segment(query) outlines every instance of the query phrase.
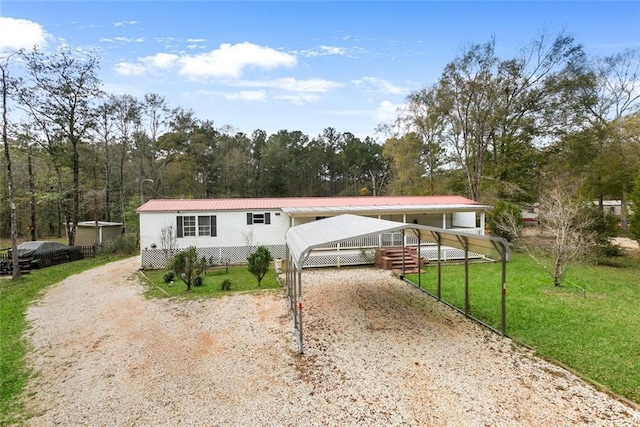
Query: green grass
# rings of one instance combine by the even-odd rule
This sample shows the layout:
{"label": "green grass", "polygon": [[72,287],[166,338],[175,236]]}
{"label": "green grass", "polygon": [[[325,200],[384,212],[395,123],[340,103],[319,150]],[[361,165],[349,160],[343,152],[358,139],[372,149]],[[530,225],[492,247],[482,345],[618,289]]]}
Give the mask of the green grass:
{"label": "green grass", "polygon": [[[640,404],[640,259],[627,257],[618,267],[585,265],[575,266],[570,270],[563,286],[555,288],[545,271],[524,254],[514,254],[513,260],[507,264],[506,334],[518,342],[533,347],[541,357],[553,360],[569,367],[590,381],[603,385],[615,393]],[[500,330],[501,267],[499,263],[471,264],[469,271],[471,315]],[[459,308],[464,309],[464,266],[442,266],[441,298]],[[435,294],[437,271],[436,267],[428,267],[421,278],[421,286]],[[408,280],[418,283],[417,275],[408,275]]]}
{"label": "green grass", "polygon": [[59,265],[40,270],[35,270],[18,281],[14,281],[10,278],[0,278],[0,425],[7,425],[19,422],[24,415],[22,405],[19,398],[29,375],[25,362],[25,355],[28,349],[27,343],[24,339],[24,333],[28,326],[25,317],[27,307],[41,295],[43,290],[52,285],[61,281],[67,277],[97,266],[102,265],[119,258],[98,257]]}
{"label": "green grass", "polygon": [[[606,386],[615,393],[640,403],[640,259],[628,258],[617,267],[583,265],[573,268],[569,273],[565,287],[554,288],[550,279],[540,267],[524,255],[514,254],[512,261],[507,264],[507,334],[518,342],[534,347],[540,356],[559,362],[571,368],[587,379]],[[40,296],[43,290],[69,276],[111,261],[116,258],[95,258],[33,271],[18,282],[7,279],[0,279],[0,425],[19,423],[24,416],[19,397],[29,375],[24,358],[28,348],[23,336],[28,326],[25,317],[27,307]],[[250,292],[281,287],[271,269],[260,286],[245,266],[229,267],[229,274],[223,268],[209,271],[202,286],[186,291],[186,285],[177,279],[173,284],[165,284],[162,278],[164,271],[144,272],[150,281],[147,293],[149,297],[171,297],[186,299],[217,297],[237,292]],[[501,264],[471,264],[470,269],[470,296],[471,314],[496,328],[500,327]],[[459,265],[442,267],[442,298],[459,307],[464,307],[464,267]],[[436,267],[428,267],[422,277],[422,286],[435,293]],[[221,284],[225,278],[232,282],[231,291],[222,291]],[[406,277],[417,283],[417,274]]]}
{"label": "green grass", "polygon": [[[224,268],[217,268],[208,270],[201,286],[192,286],[190,291],[187,290],[187,286],[177,277],[173,283],[165,283],[163,279],[164,270],[157,270],[144,272],[145,277],[149,280],[149,285],[145,294],[149,297],[161,298],[168,297],[173,297],[181,299],[202,299],[227,295],[239,292],[248,292],[269,289],[275,289],[281,287],[272,268],[271,267],[266,276],[262,279],[260,288],[258,287],[256,278],[248,270],[247,266],[229,266],[228,271]],[[222,282],[226,279],[231,280],[231,291],[222,291]]]}

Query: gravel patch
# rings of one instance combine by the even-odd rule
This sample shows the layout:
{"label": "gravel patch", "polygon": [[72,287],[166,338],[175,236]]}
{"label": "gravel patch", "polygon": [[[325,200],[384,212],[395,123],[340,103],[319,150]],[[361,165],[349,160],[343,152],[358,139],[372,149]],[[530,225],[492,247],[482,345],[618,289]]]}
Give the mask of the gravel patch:
{"label": "gravel patch", "polygon": [[312,270],[303,272],[305,355],[298,355],[284,292],[232,296],[204,301],[146,300],[135,273],[140,258],[129,258],[71,277],[52,288],[27,313],[32,327],[27,336],[33,348],[28,364],[35,372],[24,398],[31,417],[27,426],[73,425],[78,426],[215,426],[219,425],[374,426],[640,426],[640,412],[599,391],[567,371],[511,345],[510,341],[486,330],[386,272],[361,268]]}

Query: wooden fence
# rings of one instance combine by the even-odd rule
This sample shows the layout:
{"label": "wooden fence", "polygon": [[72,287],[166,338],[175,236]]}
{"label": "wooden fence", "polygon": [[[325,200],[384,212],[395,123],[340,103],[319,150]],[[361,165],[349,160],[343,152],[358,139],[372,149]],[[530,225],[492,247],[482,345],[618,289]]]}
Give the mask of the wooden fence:
{"label": "wooden fence", "polygon": [[[70,262],[86,258],[94,258],[99,249],[94,246],[75,246],[75,250],[70,251],[65,249],[51,252],[37,256],[37,262],[34,263],[34,257],[24,258],[19,259],[20,269],[22,273],[28,273],[34,267],[43,268],[67,262]],[[13,267],[12,260],[7,251],[10,248],[0,249],[0,275],[1,276],[12,275]]]}

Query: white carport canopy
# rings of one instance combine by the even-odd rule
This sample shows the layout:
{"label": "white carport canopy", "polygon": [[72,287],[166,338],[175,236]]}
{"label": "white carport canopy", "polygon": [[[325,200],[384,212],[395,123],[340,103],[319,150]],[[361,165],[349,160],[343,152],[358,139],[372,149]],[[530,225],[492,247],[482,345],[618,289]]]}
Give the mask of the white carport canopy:
{"label": "white carport canopy", "polygon": [[[468,291],[468,256],[469,252],[483,255],[493,259],[502,261],[502,334],[505,332],[506,263],[510,255],[508,243],[503,239],[487,236],[477,235],[414,224],[401,223],[349,214],[345,214],[292,227],[286,232],[287,258],[287,266],[286,286],[300,352],[303,353],[302,315],[302,287],[301,272],[306,260],[314,249],[341,242],[368,236],[400,231],[405,235],[417,237],[419,242],[435,242],[439,250],[442,245],[461,249],[465,251],[465,314],[469,316]],[[438,300],[440,297],[440,259],[438,259]]]}

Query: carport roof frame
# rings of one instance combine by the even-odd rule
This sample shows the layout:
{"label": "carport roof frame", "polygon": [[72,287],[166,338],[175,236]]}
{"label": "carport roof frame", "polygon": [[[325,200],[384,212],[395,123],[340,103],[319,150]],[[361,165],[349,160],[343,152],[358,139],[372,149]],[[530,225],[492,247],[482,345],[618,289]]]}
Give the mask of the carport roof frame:
{"label": "carport roof frame", "polygon": [[[510,257],[509,244],[503,239],[489,236],[477,235],[415,224],[402,223],[348,214],[345,214],[292,227],[286,232],[287,261],[292,268],[286,268],[286,291],[292,317],[294,330],[300,353],[304,353],[302,309],[302,268],[307,258],[314,249],[331,244],[367,236],[398,231],[402,231],[403,235],[413,235],[421,241],[431,241],[437,243],[439,252],[442,245],[463,249],[465,253],[465,316],[470,317],[469,292],[469,273],[468,269],[469,251],[500,260],[502,265],[501,333],[506,336],[506,263]],[[440,300],[440,272],[441,260],[438,258],[438,300]]]}
{"label": "carport roof frame", "polygon": [[510,250],[507,242],[503,239],[494,237],[447,230],[439,228],[415,224],[403,223],[348,214],[344,214],[292,227],[286,232],[286,243],[289,251],[289,255],[297,268],[301,269],[309,255],[314,249],[336,243],[368,236],[405,230],[405,235],[412,235],[423,241],[438,242],[442,245],[453,247],[484,255],[497,260],[508,260],[510,256]]}

